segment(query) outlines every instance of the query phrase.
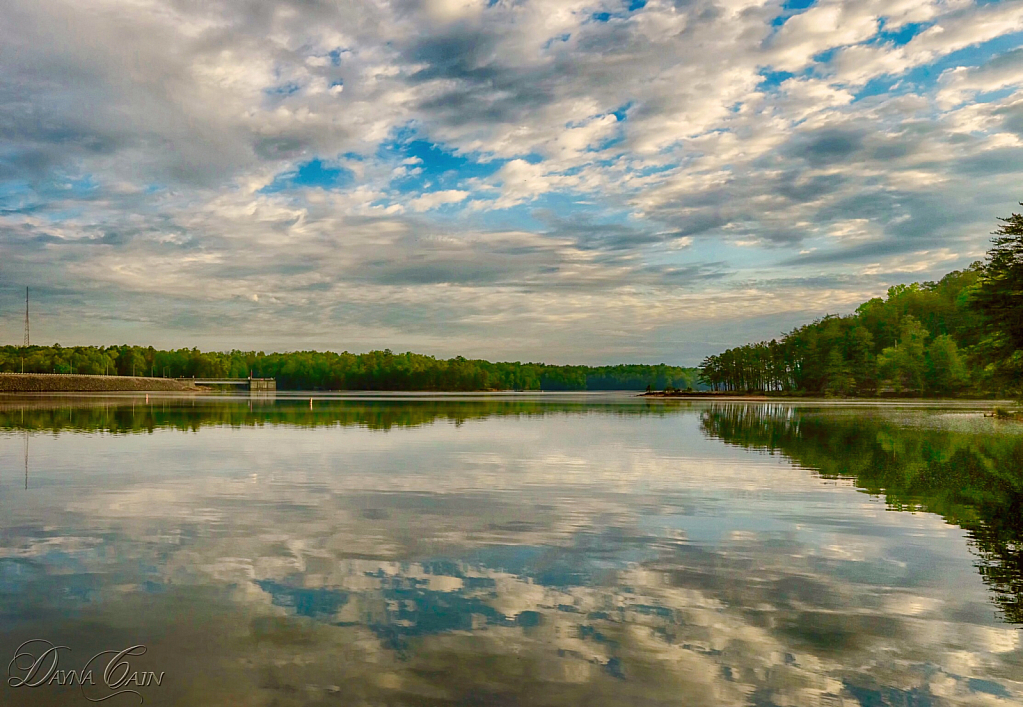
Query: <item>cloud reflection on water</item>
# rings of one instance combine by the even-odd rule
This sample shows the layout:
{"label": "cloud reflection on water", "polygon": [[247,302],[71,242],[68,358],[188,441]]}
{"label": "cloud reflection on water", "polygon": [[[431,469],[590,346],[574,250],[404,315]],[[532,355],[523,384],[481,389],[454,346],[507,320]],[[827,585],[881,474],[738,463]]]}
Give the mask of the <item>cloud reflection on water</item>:
{"label": "cloud reflection on water", "polygon": [[[890,513],[882,498],[862,494],[850,478],[828,479],[782,455],[758,454],[720,444],[713,418],[735,408],[553,407],[531,410],[491,407],[470,416],[448,401],[432,424],[412,402],[395,411],[418,424],[368,429],[377,412],[344,405],[322,412],[323,426],[292,423],[202,427],[193,435],[158,425],[152,435],[64,434],[32,436],[33,480],[28,493],[1,480],[0,609],[6,638],[49,628],[51,635],[136,636],[163,660],[174,687],[146,695],[155,704],[192,701],[258,704],[1010,704],[1023,697],[1021,631],[997,619],[967,544],[967,532],[930,513]],[[10,433],[0,447],[5,469],[17,458]],[[877,416],[863,411],[858,418],[869,431]],[[201,423],[201,412],[177,411]]]}

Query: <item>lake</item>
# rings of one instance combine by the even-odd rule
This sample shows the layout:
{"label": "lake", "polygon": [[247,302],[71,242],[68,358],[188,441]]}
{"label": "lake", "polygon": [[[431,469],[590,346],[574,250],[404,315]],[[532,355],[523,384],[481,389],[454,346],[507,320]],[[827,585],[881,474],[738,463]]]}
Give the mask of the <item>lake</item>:
{"label": "lake", "polygon": [[279,395],[272,397],[29,398],[0,400],[0,666],[7,666],[0,697],[4,706],[102,704],[190,705],[1023,705],[1023,424],[984,418],[981,404],[736,403],[642,399],[627,395]]}

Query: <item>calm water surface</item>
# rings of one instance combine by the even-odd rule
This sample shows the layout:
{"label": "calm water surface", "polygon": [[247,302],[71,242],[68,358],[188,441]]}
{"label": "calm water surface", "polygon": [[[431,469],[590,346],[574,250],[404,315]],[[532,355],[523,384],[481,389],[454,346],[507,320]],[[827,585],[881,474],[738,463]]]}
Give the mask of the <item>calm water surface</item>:
{"label": "calm water surface", "polygon": [[[967,406],[844,406],[646,401],[624,396],[503,397],[369,396],[349,398],[153,398],[0,400],[0,657],[2,705],[80,705],[122,691],[101,704],[196,705],[1020,705],[1023,697],[1023,426],[989,419]],[[93,684],[79,685],[63,671],[80,670],[95,654],[143,645],[146,654],[126,657],[125,680],[102,678],[112,653],[93,661]],[[30,664],[46,644],[31,642],[16,661],[17,648],[33,638],[63,646],[47,680],[32,687]]]}

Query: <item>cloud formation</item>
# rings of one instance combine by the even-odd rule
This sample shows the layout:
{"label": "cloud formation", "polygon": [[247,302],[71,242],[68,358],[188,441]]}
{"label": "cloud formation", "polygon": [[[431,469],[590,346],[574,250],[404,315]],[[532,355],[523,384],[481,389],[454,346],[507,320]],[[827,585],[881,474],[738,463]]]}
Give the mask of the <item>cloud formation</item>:
{"label": "cloud formation", "polygon": [[0,33],[0,245],[3,249],[3,338],[17,340],[20,287],[37,289],[40,337],[71,343],[132,342],[210,347],[412,349],[439,354],[597,362],[624,359],[695,363],[705,354],[828,312],[840,312],[902,280],[932,278],[981,257],[996,218],[1015,207],[1023,161],[1023,2],[849,0],[783,3],[759,0],[483,2],[450,0],[244,2],[11,0]]}

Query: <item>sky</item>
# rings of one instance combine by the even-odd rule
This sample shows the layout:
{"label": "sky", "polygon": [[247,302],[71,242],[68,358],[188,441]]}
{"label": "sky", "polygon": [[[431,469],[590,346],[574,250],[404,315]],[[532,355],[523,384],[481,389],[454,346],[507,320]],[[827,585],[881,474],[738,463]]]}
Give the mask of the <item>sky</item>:
{"label": "sky", "polygon": [[31,287],[32,343],[149,345],[211,349],[395,351],[557,363],[663,362],[688,365],[730,346],[773,337],[824,314],[846,314],[895,283],[932,280],[984,257],[992,230],[1023,201],[1023,1],[909,0],[677,0],[482,0],[244,0],[5,0],[0,25],[0,344],[22,342],[25,286]]}

